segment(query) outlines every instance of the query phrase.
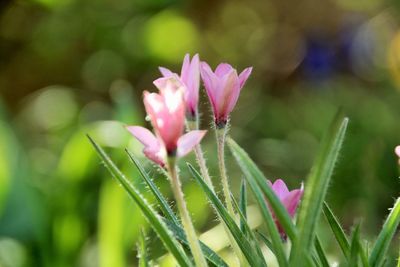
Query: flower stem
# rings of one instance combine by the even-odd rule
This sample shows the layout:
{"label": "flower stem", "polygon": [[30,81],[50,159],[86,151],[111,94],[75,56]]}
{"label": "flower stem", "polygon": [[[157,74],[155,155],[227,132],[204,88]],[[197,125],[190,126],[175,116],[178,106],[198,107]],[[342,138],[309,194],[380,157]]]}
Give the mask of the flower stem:
{"label": "flower stem", "polygon": [[[226,207],[227,205],[228,212],[233,219],[236,220],[236,216],[232,204],[228,178],[226,169],[225,164],[225,155],[224,151],[225,145],[225,140],[228,129],[226,125],[222,128],[215,126],[216,132],[218,156],[218,160],[219,168],[221,176],[223,191]],[[229,230],[228,230],[225,225],[225,229],[227,233],[231,243],[233,249],[240,262],[240,266],[250,266],[245,259],[243,254],[241,250]]]}
{"label": "flower stem", "polygon": [[[194,149],[198,166],[199,166],[202,176],[209,187],[214,191],[214,187],[206,165],[206,162],[203,151],[200,144],[197,144]],[[195,120],[187,120],[187,127],[189,131],[194,130],[198,130],[199,128],[199,119],[197,115]]]}
{"label": "flower stem", "polygon": [[235,218],[235,214],[232,203],[230,194],[229,183],[226,169],[225,164],[225,150],[224,152],[225,144],[225,139],[227,132],[227,126],[226,126],[222,128],[220,128],[216,127],[217,148],[218,150],[218,161],[221,178],[221,179],[225,201],[226,206],[230,215],[234,218]]}
{"label": "flower stem", "polygon": [[[215,189],[213,185],[212,181],[210,177],[204,156],[201,146],[199,144],[195,146],[195,153],[196,157],[202,176],[207,184],[214,193],[215,193]],[[219,219],[224,227],[224,229],[228,237],[232,247],[240,262],[240,266],[248,266],[247,262],[246,262],[238,245],[227,227],[222,220],[218,214]],[[187,120],[187,127],[188,131],[194,130],[198,130],[199,128],[199,121],[198,116],[196,116],[196,120]]]}
{"label": "flower stem", "polygon": [[192,222],[189,214],[181,187],[181,183],[180,182],[175,164],[175,158],[168,158],[168,170],[170,177],[171,182],[174,196],[176,200],[179,212],[182,220],[183,228],[184,228],[189,245],[191,251],[195,262],[195,265],[201,267],[206,267],[208,266],[205,258],[203,254]]}

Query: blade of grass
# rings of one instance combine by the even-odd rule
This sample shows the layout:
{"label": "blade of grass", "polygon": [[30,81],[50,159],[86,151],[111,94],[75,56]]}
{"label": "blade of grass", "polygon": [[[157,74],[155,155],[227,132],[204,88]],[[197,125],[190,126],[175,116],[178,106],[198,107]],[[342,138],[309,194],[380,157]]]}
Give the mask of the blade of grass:
{"label": "blade of grass", "polygon": [[359,264],[359,241],[358,243],[359,237],[359,233],[360,225],[358,224],[353,232],[352,239],[350,247],[350,256],[348,264],[349,267],[357,267]]}
{"label": "blade of grass", "polygon": [[[221,267],[226,267],[228,266],[226,262],[221,258],[220,258],[216,252],[215,252],[205,244],[204,243],[200,241],[200,245],[203,252],[208,262],[216,266]],[[181,226],[177,225],[173,222],[168,220],[169,219],[164,219],[164,221],[174,234],[179,241],[184,244],[184,245],[188,250],[189,248],[188,243],[184,232]]]}
{"label": "blade of grass", "polygon": [[261,239],[264,243],[271,251],[271,252],[275,254],[275,251],[273,246],[271,242],[264,234],[257,230],[256,229],[256,233],[260,236]]}
{"label": "blade of grass", "polygon": [[400,197],[396,201],[394,206],[391,211],[382,228],[381,232],[380,232],[371,252],[369,259],[369,263],[371,267],[375,267],[382,266],[386,254],[393,237],[399,225],[400,221]]}
{"label": "blade of grass", "polygon": [[243,215],[240,221],[240,228],[242,232],[244,232],[245,226],[247,219],[247,191],[245,179],[244,181],[243,179],[241,184],[240,191],[240,195],[239,204],[240,210]]}
{"label": "blade of grass", "polygon": [[[135,165],[139,171],[142,177],[155,197],[164,214],[166,218],[164,221],[172,232],[175,234],[176,238],[188,248],[188,243],[185,235],[181,225],[178,219],[168,204],[167,200],[165,198],[149,176],[148,175],[140,163],[133,154],[131,154],[127,149],[126,151],[129,157]],[[207,246],[201,242],[201,248],[207,260],[208,261],[217,266],[227,266],[225,262],[213,251]]]}
{"label": "blade of grass", "polygon": [[325,202],[324,201],[323,208],[323,212],[328,223],[346,259],[348,259],[348,258],[350,254],[350,244],[346,235],[343,229],[327,203]]}
{"label": "blade of grass", "polygon": [[267,265],[264,259],[264,256],[262,252],[258,241],[250,227],[247,222],[245,217],[240,208],[238,204],[234,198],[232,194],[231,195],[232,202],[235,210],[239,215],[241,222],[243,222],[244,232],[242,229],[242,232],[246,235],[250,242],[253,248],[256,252],[259,258],[263,260],[265,264],[266,265]]}
{"label": "blade of grass", "polygon": [[147,254],[146,238],[143,230],[141,230],[139,236],[139,238],[137,246],[139,262],[139,267],[149,267],[149,260]]}
{"label": "blade of grass", "polygon": [[247,175],[244,175],[251,189],[260,208],[262,216],[268,230],[277,260],[280,266],[288,266],[288,264],[282,243],[282,239],[275,222],[269,209],[263,194],[261,190],[257,184],[253,179],[248,179]]}
{"label": "blade of grass", "polygon": [[330,179],[341,148],[347,127],[348,119],[344,117],[340,111],[335,117],[327,133],[323,139],[320,151],[308,177],[302,202],[300,208],[298,220],[299,238],[294,244],[291,252],[290,261],[291,265],[296,266],[302,266],[302,258],[304,258],[304,253],[310,250],[314,241],[315,233],[315,228],[320,216],[323,202],[325,198]]}
{"label": "blade of grass", "polygon": [[88,138],[92,144],[106,167],[114,178],[118,181],[141,210],[146,218],[166,247],[175,258],[178,263],[182,266],[193,266],[189,258],[184,251],[182,247],[178,242],[165,224],[163,223],[161,218],[136,188],[132,184],[128,179],[117,167],[112,161],[106,153],[89,135]]}
{"label": "blade of grass", "polygon": [[317,235],[315,238],[315,246],[316,252],[317,254],[322,267],[330,267],[329,263],[327,259],[326,254],[323,248],[319,238]]}
{"label": "blade of grass", "polygon": [[[232,138],[228,138],[227,142],[231,151],[243,173],[244,173],[247,181],[252,188],[255,186],[260,189],[265,196],[288,237],[293,241],[297,239],[297,230],[294,225],[291,218],[288,213],[286,209],[276,195],[272,189],[267,183],[267,179],[248,155]],[[261,193],[261,198],[264,199],[262,195]]]}
{"label": "blade of grass", "polygon": [[240,230],[235,221],[229,214],[226,208],[205,182],[197,171],[191,164],[187,163],[187,164],[192,175],[201,187],[204,192],[214,208],[224,222],[239,246],[250,266],[266,266],[257,256],[252,249],[251,245],[244,234]]}
{"label": "blade of grass", "polygon": [[167,200],[166,200],[152,180],[144,169],[143,167],[133,154],[131,154],[127,149],[125,150],[129,157],[136,167],[144,180],[155,197],[163,213],[166,218],[174,222],[175,224],[180,225],[180,223],[177,217],[172,210],[168,204]]}
{"label": "blade of grass", "polygon": [[358,242],[359,248],[359,252],[361,260],[362,266],[364,267],[368,267],[370,266],[368,260],[367,253],[364,248],[360,239],[359,237]]}

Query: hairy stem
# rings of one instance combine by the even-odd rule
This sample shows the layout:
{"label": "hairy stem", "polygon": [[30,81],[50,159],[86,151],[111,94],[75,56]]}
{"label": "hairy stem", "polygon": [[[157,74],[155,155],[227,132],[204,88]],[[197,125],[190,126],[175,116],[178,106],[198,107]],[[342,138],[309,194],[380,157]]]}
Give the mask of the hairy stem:
{"label": "hairy stem", "polygon": [[225,201],[226,206],[230,215],[234,218],[235,218],[235,214],[232,203],[231,199],[230,194],[229,182],[225,165],[225,150],[224,152],[225,145],[225,139],[227,131],[227,126],[221,129],[217,128],[216,129],[217,144],[218,154],[218,161],[221,178],[221,179]]}
{"label": "hairy stem", "polygon": [[[228,127],[226,126],[222,128],[218,128],[216,125],[216,132],[218,156],[218,162],[221,178],[225,203],[229,213],[232,218],[237,219],[233,208],[230,191],[229,187],[229,183],[226,169],[225,164],[225,150],[224,152],[225,144],[225,138],[227,133]],[[240,262],[240,266],[249,266],[243,255],[238,245],[233,237],[225,225],[225,229],[228,235],[232,247]]]}
{"label": "hairy stem", "polygon": [[[214,191],[214,187],[206,165],[206,160],[205,160],[203,151],[200,144],[197,144],[194,149],[195,154],[198,166],[199,166],[202,176],[209,187]],[[187,125],[188,131],[194,130],[198,130],[199,128],[199,121],[198,116],[196,116],[196,120],[187,120]]]}
{"label": "hairy stem", "polygon": [[176,168],[175,163],[175,158],[169,158],[168,163],[168,169],[172,186],[174,196],[176,200],[178,208],[182,221],[183,227],[185,231],[189,245],[191,251],[195,262],[196,266],[204,267],[208,266],[205,258],[203,254],[192,222],[188,211],[182,190],[181,185]]}

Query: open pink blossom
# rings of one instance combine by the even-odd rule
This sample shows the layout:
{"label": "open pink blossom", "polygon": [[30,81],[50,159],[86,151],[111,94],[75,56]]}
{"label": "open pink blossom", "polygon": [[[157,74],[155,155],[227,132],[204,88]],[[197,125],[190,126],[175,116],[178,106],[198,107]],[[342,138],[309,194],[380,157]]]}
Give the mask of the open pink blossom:
{"label": "open pink blossom", "polygon": [[400,145],[395,148],[395,153],[399,158],[398,162],[400,166]]}
{"label": "open pink blossom", "polygon": [[199,93],[200,77],[200,66],[199,55],[196,53],[190,61],[190,55],[186,54],[184,58],[181,70],[181,75],[179,76],[168,69],[163,67],[159,67],[160,71],[164,77],[174,76],[179,77],[184,86],[186,90],[184,95],[186,104],[186,110],[188,117],[192,119],[196,117],[198,106]]}
{"label": "open pink blossom", "polygon": [[140,141],[145,146],[143,152],[149,159],[162,166],[165,165],[167,156],[173,156],[182,157],[189,153],[202,139],[206,131],[195,130],[184,134],[185,110],[185,106],[183,98],[183,86],[179,80],[171,76],[171,77],[156,79],[154,83],[160,91],[160,93],[154,93],[144,92],[144,102],[145,108],[155,132],[155,135],[145,128],[138,126],[127,126],[128,131]]}
{"label": "open pink blossom", "polygon": [[[287,210],[289,215],[293,218],[294,218],[299,203],[304,191],[302,185],[301,188],[290,191],[288,189],[285,183],[280,179],[278,179],[272,184],[269,180],[268,183],[271,187],[283,205]],[[286,235],[281,225],[276,217],[275,213],[271,210],[272,214],[279,231],[283,239],[286,239]]]}
{"label": "open pink blossom", "polygon": [[240,92],[251,73],[253,67],[245,68],[238,76],[236,69],[232,68],[232,66],[226,63],[219,64],[214,73],[206,62],[201,62],[200,70],[202,79],[213,110],[215,123],[218,127],[222,127],[226,124],[230,114],[237,102]]}

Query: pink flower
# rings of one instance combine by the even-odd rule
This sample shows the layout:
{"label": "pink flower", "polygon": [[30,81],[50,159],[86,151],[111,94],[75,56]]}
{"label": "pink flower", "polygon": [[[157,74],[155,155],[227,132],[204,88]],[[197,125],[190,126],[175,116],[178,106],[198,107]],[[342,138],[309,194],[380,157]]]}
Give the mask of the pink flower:
{"label": "pink flower", "polygon": [[200,66],[199,55],[197,54],[193,56],[192,60],[190,60],[190,55],[186,54],[184,58],[181,70],[181,74],[180,77],[175,73],[172,72],[168,69],[161,67],[158,68],[164,77],[174,76],[179,77],[181,81],[185,86],[186,90],[185,91],[185,99],[188,117],[192,119],[196,117],[198,106],[199,93],[200,77]]}
{"label": "pink flower", "polygon": [[399,157],[399,161],[398,162],[400,166],[400,145],[396,147],[395,150],[395,154]]}
{"label": "pink flower", "polygon": [[[292,219],[293,218],[294,218],[297,208],[304,191],[302,185],[300,189],[294,189],[296,190],[289,191],[285,183],[280,179],[278,179],[272,184],[269,180],[268,183],[271,187],[283,205],[287,210]],[[286,239],[286,235],[281,225],[276,217],[274,213],[271,208],[271,211],[279,231],[280,232],[283,239]]]}
{"label": "pink flower", "polygon": [[228,118],[238,99],[240,92],[251,73],[253,67],[246,68],[238,75],[236,70],[231,65],[224,63],[219,64],[214,73],[206,62],[201,62],[200,70],[202,79],[214,112],[214,119],[217,126],[222,127],[227,123]]}
{"label": "pink flower", "polygon": [[162,166],[165,165],[167,156],[173,156],[182,157],[189,153],[202,139],[206,132],[198,130],[189,132],[184,135],[185,110],[185,106],[183,98],[183,86],[179,80],[171,76],[171,77],[157,79],[153,83],[159,88],[160,93],[154,93],[144,92],[144,102],[145,108],[155,132],[155,135],[145,128],[138,126],[127,126],[128,131],[140,141],[145,146],[143,152],[149,159]]}

